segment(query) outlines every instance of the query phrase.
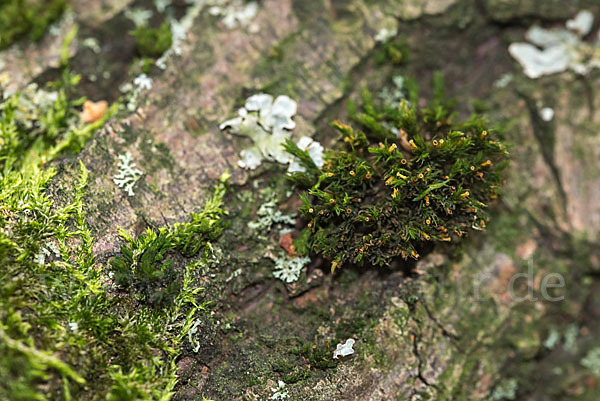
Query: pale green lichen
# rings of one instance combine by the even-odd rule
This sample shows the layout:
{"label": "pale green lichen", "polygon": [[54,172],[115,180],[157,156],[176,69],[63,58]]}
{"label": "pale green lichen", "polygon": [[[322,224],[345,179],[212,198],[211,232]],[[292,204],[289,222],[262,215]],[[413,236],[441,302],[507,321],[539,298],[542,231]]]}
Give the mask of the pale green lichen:
{"label": "pale green lichen", "polygon": [[600,37],[593,44],[582,39],[591,31],[593,23],[593,15],[588,11],[583,10],[574,19],[567,21],[566,28],[556,29],[547,29],[536,26],[531,27],[526,34],[526,39],[532,43],[514,43],[509,46],[509,52],[523,67],[525,75],[533,79],[552,74],[570,70],[578,74],[585,75],[595,68],[600,68]]}
{"label": "pale green lichen", "polygon": [[126,152],[126,153],[118,156],[119,161],[118,166],[119,170],[117,174],[113,177],[113,182],[121,188],[124,189],[128,196],[134,196],[133,188],[139,179],[144,173],[136,167],[136,164],[132,160],[132,156],[130,152]]}
{"label": "pale green lichen", "polygon": [[295,257],[291,258],[286,256],[280,256],[275,258],[275,268],[273,272],[273,276],[289,284],[298,281],[304,267],[310,262],[310,258],[306,257]]}
{"label": "pale green lichen", "polygon": [[[59,93],[56,91],[48,91],[40,88],[33,82],[20,91],[19,95],[14,97],[15,104],[14,111],[14,118],[28,130],[32,129],[36,132],[42,132],[47,130],[47,120],[49,119],[44,118],[54,107],[59,98]],[[9,102],[4,102],[0,104],[0,111],[4,113],[11,103]]]}
{"label": "pale green lichen", "polygon": [[504,400],[515,400],[518,387],[518,383],[516,379],[512,378],[500,383],[494,390],[492,394],[492,399],[497,401]]}
{"label": "pale green lichen", "polygon": [[587,354],[581,362],[582,366],[587,368],[596,376],[600,379],[600,347],[596,347],[588,352]]}
{"label": "pale green lichen", "polygon": [[559,332],[556,329],[552,328],[549,333],[547,338],[546,339],[543,344],[547,349],[552,349],[556,347],[556,346],[559,342],[561,337]]}
{"label": "pale green lichen", "polygon": [[270,199],[260,206],[257,212],[259,218],[257,221],[249,222],[248,227],[254,230],[263,231],[269,230],[275,224],[294,226],[295,222],[296,213],[286,215],[277,209],[277,204],[274,195],[271,195]]}
{"label": "pale green lichen", "polygon": [[579,327],[575,324],[570,324],[567,328],[564,334],[564,348],[567,350],[571,351],[575,350],[577,343],[577,339],[579,332]]}
{"label": "pale green lichen", "polygon": [[134,78],[133,82],[128,82],[120,86],[120,90],[123,94],[123,101],[126,105],[127,109],[132,112],[136,110],[139,98],[143,91],[152,89],[153,80],[147,74],[143,73]]}
{"label": "pale green lichen", "polygon": [[401,102],[407,98],[407,95],[404,87],[405,83],[405,79],[403,75],[399,75],[392,78],[392,85],[385,86],[378,94],[379,97],[385,105],[396,108],[400,106]]}
{"label": "pale green lichen", "polygon": [[199,328],[201,324],[201,320],[196,320],[189,330],[188,333],[188,339],[189,343],[194,347],[192,349],[195,354],[199,351],[201,345],[195,336],[199,331]]}
{"label": "pale green lichen", "polygon": [[40,251],[35,257],[35,261],[39,266],[46,264],[47,258],[60,258],[61,254],[56,243],[52,240],[48,240],[40,247]]}
{"label": "pale green lichen", "polygon": [[196,3],[188,8],[184,16],[178,20],[174,19],[170,20],[170,24],[172,39],[172,46],[155,62],[156,66],[162,69],[166,69],[166,62],[175,55],[180,55],[182,52],[182,46],[186,39],[188,31],[192,26],[197,17],[205,5],[201,3]]}
{"label": "pale green lichen", "polygon": [[154,4],[158,12],[163,13],[171,4],[171,0],[154,0]]}
{"label": "pale green lichen", "polygon": [[513,75],[509,73],[505,73],[498,79],[494,82],[494,86],[498,88],[504,88],[508,86],[512,81],[514,77]]}
{"label": "pale green lichen", "polygon": [[376,42],[385,43],[395,36],[397,35],[397,27],[396,25],[397,23],[394,19],[394,26],[390,27],[384,27],[380,29],[374,38]]}

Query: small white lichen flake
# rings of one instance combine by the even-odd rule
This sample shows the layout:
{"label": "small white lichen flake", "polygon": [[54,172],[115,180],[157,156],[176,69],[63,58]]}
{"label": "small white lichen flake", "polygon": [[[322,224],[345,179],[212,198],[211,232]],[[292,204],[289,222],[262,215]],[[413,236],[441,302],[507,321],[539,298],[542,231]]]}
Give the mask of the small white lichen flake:
{"label": "small white lichen flake", "polygon": [[351,338],[348,338],[345,343],[343,343],[337,344],[336,350],[334,351],[333,358],[337,360],[340,356],[343,357],[350,355],[354,353],[354,349],[352,348],[355,343],[355,340]]}
{"label": "small white lichen flake", "polygon": [[285,382],[284,382],[280,380],[278,382],[278,387],[274,387],[270,389],[273,393],[271,397],[270,396],[270,400],[286,400],[289,396],[287,391],[285,389]]}
{"label": "small white lichen flake", "polygon": [[543,121],[547,122],[551,121],[554,117],[555,112],[554,111],[552,108],[548,107],[543,107],[539,112],[540,117]]}
{"label": "small white lichen flake", "polygon": [[125,154],[117,156],[119,160],[118,166],[119,170],[118,174],[113,177],[113,182],[118,186],[123,189],[127,192],[128,196],[134,196],[133,188],[139,179],[143,174],[143,172],[136,168],[136,164],[132,162],[132,156],[130,152],[126,152]]}

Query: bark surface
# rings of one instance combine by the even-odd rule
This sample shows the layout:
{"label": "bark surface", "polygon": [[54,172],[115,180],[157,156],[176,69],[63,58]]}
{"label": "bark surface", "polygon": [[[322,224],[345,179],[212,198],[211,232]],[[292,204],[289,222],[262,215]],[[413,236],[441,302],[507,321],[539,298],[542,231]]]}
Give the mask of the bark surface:
{"label": "bark surface", "polygon": [[[118,225],[131,233],[183,221],[202,207],[216,179],[228,170],[232,175],[228,205],[230,225],[217,245],[223,254],[220,264],[206,274],[206,299],[212,301],[213,311],[197,334],[200,350],[186,349],[178,364],[181,379],[174,399],[263,400],[273,396],[278,380],[285,380],[288,400],[477,400],[482,399],[597,400],[600,393],[596,377],[580,363],[589,351],[600,345],[600,253],[597,246],[600,234],[600,118],[597,112],[600,71],[583,76],[561,73],[531,81],[506,51],[510,43],[523,40],[524,31],[534,22],[559,25],[585,7],[600,17],[600,6],[593,1],[467,0],[263,0],[250,26],[228,29],[206,9],[200,9],[178,55],[168,61],[166,70],[152,73],[153,87],[142,95],[136,113],[113,120],[94,136],[77,160],[66,158],[57,164],[60,171],[51,190],[58,196],[73,187],[80,160],[89,168],[88,222],[97,241],[94,251],[102,264],[119,252]],[[399,270],[347,269],[335,276],[321,270],[315,259],[299,282],[288,286],[272,277],[272,257],[281,253],[278,230],[251,231],[246,224],[257,219],[257,211],[274,193],[284,214],[297,211],[297,196],[287,197],[283,167],[268,162],[252,173],[237,168],[238,154],[251,142],[218,129],[220,123],[233,116],[247,96],[264,91],[276,95],[287,95],[299,102],[294,137],[311,136],[330,146],[336,138],[327,124],[334,119],[344,119],[348,99],[356,99],[364,85],[378,91],[396,73],[418,79],[425,100],[431,92],[431,75],[438,69],[444,74],[450,95],[457,97],[463,117],[473,110],[475,98],[483,101],[488,119],[501,128],[512,147],[503,198],[494,206],[495,216],[486,232],[472,232],[456,253],[434,251],[415,265]],[[355,354],[331,368],[319,368],[295,350],[303,344],[333,351],[335,345],[326,342],[343,334],[356,339]],[[411,50],[411,61],[399,68],[375,62],[380,47],[374,39],[382,27],[396,26]],[[144,174],[131,198],[113,183],[118,155],[129,151]],[[101,17],[89,11],[89,34],[97,33],[100,25],[117,26],[124,2],[113,2],[113,12]],[[549,293],[563,299],[552,303],[542,292],[549,273],[560,273],[566,285]],[[88,96],[114,98],[116,87],[88,85]],[[507,290],[516,273],[528,274],[515,282],[516,294],[532,298],[518,302]],[[4,56],[15,67],[31,57],[27,54]],[[555,117],[545,122],[538,111],[551,106]],[[42,71],[22,69],[23,84]],[[85,47],[74,47],[74,60],[84,59]],[[50,46],[35,54],[51,61]],[[553,331],[561,338],[555,345],[546,341]],[[83,70],[102,67],[81,65]]]}

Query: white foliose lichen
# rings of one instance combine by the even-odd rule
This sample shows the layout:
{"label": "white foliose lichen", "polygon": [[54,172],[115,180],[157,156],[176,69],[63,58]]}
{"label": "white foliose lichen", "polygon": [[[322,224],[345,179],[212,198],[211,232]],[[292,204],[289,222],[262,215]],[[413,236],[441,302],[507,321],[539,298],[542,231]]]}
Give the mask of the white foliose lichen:
{"label": "white foliose lichen", "polygon": [[237,117],[224,122],[220,125],[220,129],[230,128],[231,133],[248,137],[253,140],[255,146],[244,150],[240,153],[241,159],[238,163],[241,168],[254,169],[265,159],[285,164],[289,162],[291,157],[282,147],[282,143],[291,136],[290,130],[294,129],[297,125],[291,118],[296,114],[297,108],[296,102],[286,96],[279,96],[273,102],[273,96],[266,94],[258,94],[250,97],[246,100],[245,107],[240,109]]}
{"label": "white foliose lichen", "polygon": [[570,70],[578,74],[585,75],[595,68],[600,68],[600,37],[593,43],[584,41],[583,37],[589,34],[592,28],[594,17],[590,11],[582,10],[575,17],[567,22],[565,28],[547,29],[536,26],[531,27],[526,33],[526,38],[530,43],[514,43],[509,46],[509,53],[522,65],[525,75],[533,79],[552,74]]}
{"label": "white foliose lichen", "polygon": [[270,400],[286,400],[289,396],[287,391],[285,389],[285,382],[284,382],[280,380],[279,379],[277,387],[274,387],[270,389],[273,393],[270,398]]}
{"label": "white foliose lichen", "polygon": [[130,152],[126,152],[125,154],[118,156],[119,161],[118,166],[119,170],[117,174],[113,178],[113,182],[118,186],[126,191],[129,197],[134,195],[133,188],[139,179],[144,173],[136,167],[136,163],[132,162],[132,156]]}
{"label": "white foliose lichen", "polygon": [[[247,99],[244,107],[238,110],[237,117],[226,121],[219,126],[221,130],[229,128],[231,133],[248,137],[255,143],[253,147],[240,151],[239,166],[246,169],[256,169],[264,160],[275,161],[282,164],[287,164],[295,162],[293,156],[284,150],[282,145],[292,135],[291,131],[297,126],[293,118],[297,111],[297,103],[287,96],[283,95],[276,98],[268,94],[261,93],[252,96]],[[322,146],[308,137],[303,137],[298,143],[300,147],[308,150],[318,166],[322,166]],[[299,167],[298,163],[294,163],[294,170]]]}
{"label": "white foliose lichen", "polygon": [[343,343],[337,344],[336,349],[334,352],[333,357],[334,359],[338,359],[340,357],[344,357],[350,355],[354,353],[353,345],[355,344],[355,340],[351,338],[348,338],[345,343]]}
{"label": "white foliose lichen", "polygon": [[306,257],[295,257],[291,258],[286,256],[279,256],[274,259],[275,263],[275,267],[273,272],[273,276],[289,284],[297,281],[302,273],[304,267],[310,262],[310,258]]}

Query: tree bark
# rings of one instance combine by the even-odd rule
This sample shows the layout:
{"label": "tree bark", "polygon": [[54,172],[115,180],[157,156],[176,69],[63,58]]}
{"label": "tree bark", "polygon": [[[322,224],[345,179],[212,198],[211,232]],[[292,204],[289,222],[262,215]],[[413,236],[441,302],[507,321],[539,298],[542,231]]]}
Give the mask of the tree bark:
{"label": "tree bark", "polygon": [[[212,301],[213,313],[202,326],[200,352],[185,349],[179,362],[180,380],[175,399],[263,400],[271,397],[278,381],[298,373],[299,380],[285,385],[289,400],[457,400],[502,399],[500,390],[516,379],[515,399],[596,399],[599,391],[592,375],[581,364],[581,360],[599,341],[600,303],[598,299],[600,255],[596,245],[600,232],[599,120],[596,111],[599,71],[581,77],[567,72],[530,81],[507,53],[508,43],[522,40],[525,29],[534,21],[559,23],[586,6],[600,17],[600,8],[594,1],[438,0],[263,0],[250,26],[230,29],[202,8],[181,47],[181,54],[170,58],[165,71],[152,74],[153,88],[142,95],[136,113],[110,121],[75,159],[64,159],[52,190],[59,196],[73,186],[80,160],[89,168],[88,222],[97,240],[94,250],[102,265],[119,252],[118,226],[131,233],[184,221],[203,206],[213,184],[226,170],[233,174],[226,207],[230,212],[230,226],[218,244],[224,257],[206,276],[205,299]],[[425,100],[431,91],[431,77],[434,70],[442,70],[451,94],[458,99],[461,117],[473,110],[471,99],[483,99],[491,122],[499,127],[513,146],[502,199],[494,206],[494,218],[487,232],[472,232],[456,253],[435,251],[417,263],[416,270],[345,269],[335,277],[312,264],[298,284],[286,285],[272,277],[273,264],[268,255],[280,253],[278,232],[248,234],[247,223],[256,219],[257,208],[267,200],[258,189],[270,187],[285,214],[297,210],[297,197],[286,198],[283,167],[267,163],[251,173],[237,167],[238,154],[250,143],[219,129],[219,124],[232,116],[247,96],[264,91],[276,95],[287,95],[299,102],[294,137],[312,136],[328,146],[336,141],[328,122],[344,118],[348,100],[358,98],[362,87],[381,88],[396,74],[417,78]],[[356,339],[354,356],[341,360],[335,368],[321,369],[291,351],[301,343],[322,348],[341,331]],[[375,62],[379,46],[374,38],[382,27],[395,26],[412,51],[409,63],[399,68]],[[131,197],[113,183],[118,155],[129,151],[144,174]],[[564,276],[565,286],[552,293],[565,299],[554,303],[542,297],[542,284],[550,272]],[[508,291],[511,280],[519,271],[531,275],[514,282],[518,296],[527,294],[526,280],[536,300],[516,301]],[[540,107],[551,107],[555,113],[551,122],[539,118]],[[545,343],[552,329],[559,333],[561,342],[553,347]],[[512,80],[504,86],[497,83],[504,75]],[[569,326],[576,334],[569,344]]]}

